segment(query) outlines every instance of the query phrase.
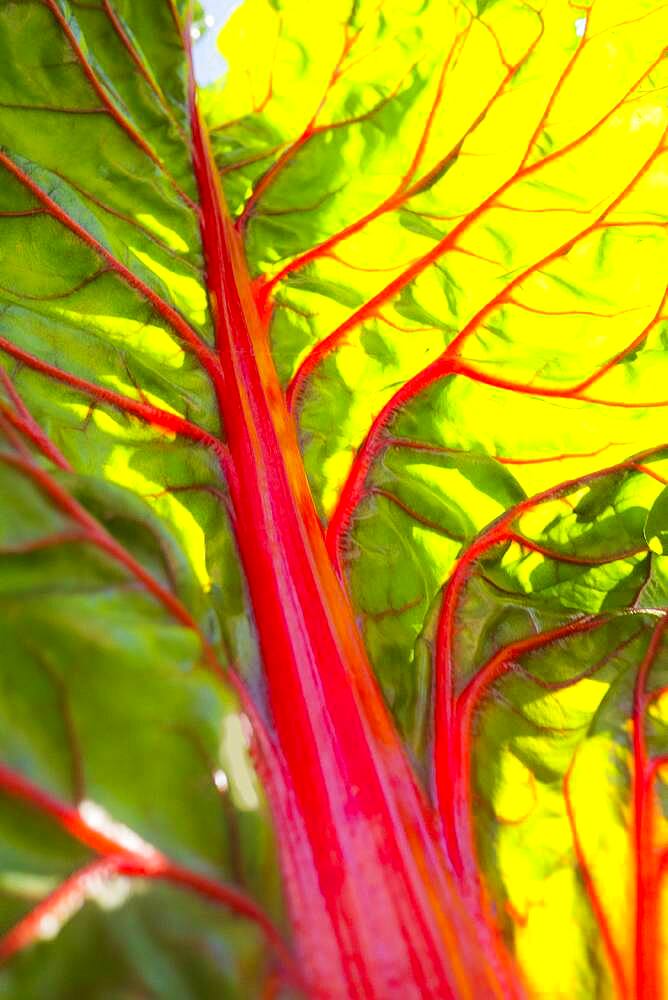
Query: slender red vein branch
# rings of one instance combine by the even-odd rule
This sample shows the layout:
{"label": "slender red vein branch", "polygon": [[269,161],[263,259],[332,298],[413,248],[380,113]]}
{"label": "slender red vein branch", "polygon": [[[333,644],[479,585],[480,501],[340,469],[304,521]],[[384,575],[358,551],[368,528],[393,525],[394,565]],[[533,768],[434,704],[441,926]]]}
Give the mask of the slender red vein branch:
{"label": "slender red vein branch", "polygon": [[46,457],[63,470],[72,472],[72,467],[62,454],[44,434],[34,422],[28,422],[0,401],[0,410],[3,420],[7,421],[25,437],[32,441]]}
{"label": "slender red vein branch", "polygon": [[160,169],[179,198],[194,212],[198,214],[199,208],[180,187],[151,146],[147,143],[130,122],[116,106],[87,59],[72,29],[55,0],[42,0],[52,13],[66,37],[77,60],[86,78],[112,118],[122,129],[139,149]]}
{"label": "slender red vein branch", "polygon": [[[601,659],[580,671],[561,680],[547,680],[533,674],[520,664],[514,664],[515,671],[530,683],[539,687],[546,691],[553,693],[564,690],[594,676],[602,671],[614,658],[618,656],[641,635],[642,629],[639,629],[609,652]],[[532,723],[542,731],[557,732],[577,731],[583,727],[568,730],[563,727],[550,727],[540,723]],[[522,716],[529,721],[528,717]]]}
{"label": "slender red vein branch", "polygon": [[69,386],[96,400],[103,402],[150,425],[199,443],[212,450],[225,470],[229,472],[229,458],[227,449],[223,442],[199,426],[174,413],[162,409],[151,404],[136,400],[68,373],[56,366],[42,360],[18,347],[0,335],[0,349],[35,371]]}
{"label": "slender red vein branch", "polygon": [[639,471],[651,477],[664,486],[668,484],[668,479],[661,475],[651,468],[641,464],[636,464],[634,467]]}
{"label": "slender red vein branch", "polygon": [[519,167],[520,174],[524,169],[538,139],[544,129],[550,113],[564,85],[570,76],[583,50],[588,42],[587,31],[585,30],[571,56],[567,61],[555,84],[551,89],[549,98],[528,142]]}
{"label": "slender red vein branch", "polygon": [[[531,458],[519,458],[495,455],[486,456],[504,465],[528,465],[561,462],[566,460],[596,457],[611,448],[620,446],[622,442],[612,442],[590,452],[575,452]],[[460,455],[466,457],[471,457],[471,453],[463,449],[458,449],[412,439],[392,436],[387,442],[388,447],[392,447],[445,455]]]}
{"label": "slender red vein branch", "polygon": [[246,167],[262,161],[278,153],[285,148],[286,143],[284,142],[254,154],[251,154],[240,160],[221,164],[218,168],[218,173],[221,177],[229,173],[233,173]]}
{"label": "slender red vein branch", "polygon": [[223,393],[222,376],[216,355],[176,310],[164,299],[131,271],[41,188],[38,184],[8,156],[0,150],[0,163],[25,187],[42,203],[50,215],[73,233],[103,259],[111,270],[153,306],[158,314],[168,323],[183,343],[187,345],[196,356],[211,379],[217,393]]}
{"label": "slender red vein branch", "polygon": [[4,403],[0,405],[0,430],[6,439],[16,451],[16,452],[29,458],[30,452],[24,440],[24,436],[19,428],[17,428],[7,415],[11,411]]}
{"label": "slender red vein branch", "polygon": [[[652,758],[649,763],[647,770],[647,776],[648,782],[654,782],[657,778],[660,770],[668,766],[668,754],[663,754]],[[652,691],[649,695],[649,700],[656,698],[656,692]]]}
{"label": "slender red vein branch", "polygon": [[58,106],[54,105],[12,103],[6,102],[0,102],[0,108],[11,110],[33,112],[44,112],[58,114],[58,113],[76,115],[92,115],[107,114],[106,108],[89,108]]}
{"label": "slender red vein branch", "polygon": [[[0,938],[0,964],[4,963],[18,952],[40,941],[54,936],[63,924],[73,916],[83,905],[91,893],[99,888],[102,883],[119,874],[122,866],[126,859],[121,855],[96,859],[66,878],[61,884],[41,901],[25,916]],[[149,874],[148,867],[144,862],[146,870],[142,874]]]}
{"label": "slender red vein branch", "polygon": [[4,556],[23,555],[61,545],[86,541],[83,531],[72,529],[53,533],[49,535],[15,544],[0,545],[0,553]]}
{"label": "slender red vein branch", "polygon": [[176,0],[167,0],[168,5],[176,31],[178,37],[182,45],[185,54],[187,55],[186,47],[183,44],[182,27],[176,5]]}
{"label": "slender red vein branch", "polygon": [[[121,42],[138,71],[157,99],[166,115],[175,127],[186,146],[189,142],[188,137],[181,124],[176,118],[155,78],[144,62],[123,23],[110,0],[103,0],[101,9],[106,13]],[[198,208],[188,199],[192,208]]]}
{"label": "slender red vein branch", "polygon": [[412,520],[448,538],[460,541],[462,540],[461,536],[457,536],[448,531],[439,523],[420,514],[397,496],[390,491],[379,487],[374,487],[370,492],[374,495],[379,496],[387,500],[409,515]]}
{"label": "slender red vein branch", "polygon": [[0,284],[0,292],[16,297],[17,299],[38,302],[47,302],[56,301],[68,298],[83,290],[99,278],[108,273],[109,268],[105,265],[92,272],[81,279],[74,285],[63,291],[38,295],[16,290]]}
{"label": "slender red vein branch", "polygon": [[235,227],[239,232],[243,232],[260,199],[277,178],[287,163],[291,161],[297,153],[317,132],[316,121],[330,91],[340,74],[341,66],[349,54],[358,37],[359,33],[349,35],[346,27],[344,42],[341,52],[335,64],[324,92],[323,96],[311,118],[301,133],[284,151],[259,179],[254,186],[252,191],[235,223]]}
{"label": "slender red vein branch", "polygon": [[32,208],[30,209],[9,211],[11,210],[0,210],[0,218],[23,218],[44,215],[45,213],[44,209],[40,208]]}
{"label": "slender red vein branch", "polygon": [[507,540],[515,542],[520,546],[559,562],[585,566],[596,566],[605,565],[614,560],[623,560],[634,556],[645,550],[645,546],[641,545],[619,552],[615,552],[613,556],[607,555],[595,557],[586,557],[553,550],[510,530],[506,536]]}
{"label": "slender red vein branch", "polygon": [[75,892],[84,900],[88,874],[121,875],[157,878],[172,882],[224,906],[257,924],[276,951],[286,971],[297,982],[301,978],[295,969],[294,960],[277,928],[260,907],[242,891],[175,863],[132,831],[105,816],[100,829],[86,820],[87,811],[97,817],[97,812],[67,805],[0,763],[0,790],[18,798],[48,816],[70,835],[103,856],[69,878],[0,940],[0,962],[39,937],[39,924],[44,915],[51,914]]}
{"label": "slender red vein branch", "polygon": [[439,803],[449,852],[455,860],[461,876],[475,889],[480,885],[476,862],[472,823],[474,813],[472,798],[472,721],[477,704],[485,691],[511,668],[515,661],[528,654],[545,648],[568,638],[591,631],[609,622],[609,616],[600,614],[584,616],[552,629],[509,644],[496,653],[479,669],[454,701],[447,732],[440,739],[436,764],[439,770]]}
{"label": "slender red vein branch", "polygon": [[46,471],[26,457],[0,451],[0,461],[16,468],[29,478],[70,518],[83,529],[84,540],[98,548],[127,570],[168,612],[178,622],[195,633],[200,639],[205,657],[210,666],[224,677],[225,673],[216,657],[210,643],[191,614],[179,598],[164,586],[151,574],[77,501]]}
{"label": "slender red vein branch", "polygon": [[[128,849],[126,843],[120,843],[117,837],[112,836],[110,831],[116,831],[116,824],[107,824],[104,829],[99,829],[88,822],[80,809],[63,802],[0,762],[0,790],[32,806],[49,817],[71,836],[97,853],[104,855],[123,853]],[[157,852],[148,845],[144,845],[150,857]]]}
{"label": "slender red vein branch", "polygon": [[6,419],[10,421],[14,427],[30,439],[40,451],[58,467],[66,471],[72,471],[71,465],[60,451],[43,431],[23,402],[7,372],[0,365],[0,380],[14,406],[14,410],[3,407],[3,413]]}
{"label": "slender red vein branch", "polygon": [[624,1000],[630,1000],[631,996],[623,961],[615,942],[611,926],[593,877],[582,845],[578,833],[570,792],[570,780],[576,757],[575,754],[563,779],[563,794],[567,818],[571,832],[575,856],[587,896],[603,939],[603,944],[609,960],[620,997]]}
{"label": "slender red vein branch", "polygon": [[[570,400],[576,402],[583,402],[612,408],[639,409],[657,408],[668,406],[668,400],[635,400],[631,401],[606,399],[590,395],[580,391],[581,383],[562,389],[545,386],[536,386],[529,383],[523,383],[487,373],[471,365],[455,361],[451,366],[442,366],[445,374],[456,374],[488,386],[525,395],[547,398]],[[606,373],[602,370],[593,374],[587,381],[591,384]],[[431,381],[437,380],[438,376]]]}

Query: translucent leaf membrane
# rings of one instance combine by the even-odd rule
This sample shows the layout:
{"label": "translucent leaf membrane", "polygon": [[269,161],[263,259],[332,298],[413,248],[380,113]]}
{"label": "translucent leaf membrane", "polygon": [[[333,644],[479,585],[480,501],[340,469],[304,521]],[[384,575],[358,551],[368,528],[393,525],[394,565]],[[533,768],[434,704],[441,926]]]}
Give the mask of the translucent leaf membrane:
{"label": "translucent leaf membrane", "polygon": [[[248,719],[224,671],[234,660],[256,681],[257,654],[230,523],[221,467],[225,460],[216,400],[221,388],[210,345],[213,339],[203,268],[187,106],[187,66],[176,4],[19,0],[0,5],[0,642],[0,909],[0,958],[33,944],[0,970],[0,992],[8,996],[145,996],[259,995],[279,968],[258,912],[243,909],[253,896],[280,922],[281,896],[268,811],[248,754]],[[107,857],[126,849],[140,854],[124,875]],[[142,869],[142,843],[160,855],[159,871]],[[99,842],[98,827],[114,834]]]}

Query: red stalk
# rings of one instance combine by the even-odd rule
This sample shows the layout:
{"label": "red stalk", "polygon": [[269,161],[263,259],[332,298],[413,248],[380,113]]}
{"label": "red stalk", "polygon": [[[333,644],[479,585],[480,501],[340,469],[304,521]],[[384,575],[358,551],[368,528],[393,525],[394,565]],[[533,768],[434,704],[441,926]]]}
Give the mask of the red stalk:
{"label": "red stalk", "polygon": [[351,607],[330,560],[306,480],[293,428],[258,318],[238,240],[225,209],[207,139],[196,109],[194,83],[190,84],[195,169],[202,208],[202,235],[225,392],[218,394],[233,474],[229,483],[240,555],[246,575],[262,652],[272,723],[279,747],[266,774],[282,847],[288,898],[307,985],[312,997],[385,999],[509,996],[507,983],[503,992],[451,874],[446,870],[436,844],[433,822],[371,672]]}

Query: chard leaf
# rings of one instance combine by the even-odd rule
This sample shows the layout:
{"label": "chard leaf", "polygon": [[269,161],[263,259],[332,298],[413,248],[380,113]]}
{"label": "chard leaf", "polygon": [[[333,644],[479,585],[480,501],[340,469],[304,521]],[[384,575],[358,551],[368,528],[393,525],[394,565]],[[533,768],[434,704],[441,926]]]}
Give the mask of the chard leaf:
{"label": "chard leaf", "polygon": [[[249,717],[278,840],[282,881],[307,994],[327,1000],[476,996],[659,997],[668,977],[661,961],[661,881],[666,869],[667,506],[666,409],[666,6],[658,0],[596,0],[579,7],[566,0],[336,0],[316,8],[303,0],[244,0],[220,37],[228,75],[196,96],[184,37],[203,12],[185,0],[11,0],[0,7],[0,788],[0,961],[0,993],[9,996],[288,996],[299,979],[282,939],[283,897],[268,810],[247,752]],[[219,199],[209,141],[235,231]]]}

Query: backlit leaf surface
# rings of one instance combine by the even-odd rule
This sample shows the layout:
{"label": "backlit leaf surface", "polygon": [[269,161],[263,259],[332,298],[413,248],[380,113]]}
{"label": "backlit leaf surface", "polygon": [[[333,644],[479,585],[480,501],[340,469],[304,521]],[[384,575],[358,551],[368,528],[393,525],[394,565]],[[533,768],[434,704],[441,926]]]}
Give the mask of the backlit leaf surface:
{"label": "backlit leaf surface", "polygon": [[[246,257],[260,321],[292,418],[331,561],[344,582],[379,685],[440,823],[443,858],[487,947],[516,961],[519,994],[568,998],[661,996],[666,864],[668,519],[666,226],[668,9],[657,1],[408,0],[307,3],[302,0],[244,0],[221,35],[227,78],[198,95],[225,197]],[[286,983],[257,914],[243,921],[223,892],[234,884],[281,922],[282,905],[267,810],[245,750],[248,722],[230,666],[270,731],[278,716],[262,679],[263,665],[229,505],[236,476],[226,450],[225,397],[211,261],[204,263],[188,78],[181,33],[190,11],[170,0],[9,0],[0,7],[0,615],[0,917],[8,929],[33,912],[32,945],[0,970],[0,996],[193,997],[270,995]],[[90,832],[101,826],[110,837],[136,835],[122,864]],[[155,876],[155,849],[188,876]],[[287,818],[271,796],[280,841]]]}

